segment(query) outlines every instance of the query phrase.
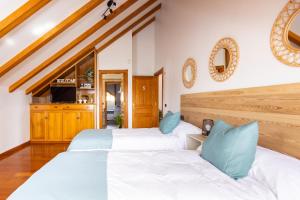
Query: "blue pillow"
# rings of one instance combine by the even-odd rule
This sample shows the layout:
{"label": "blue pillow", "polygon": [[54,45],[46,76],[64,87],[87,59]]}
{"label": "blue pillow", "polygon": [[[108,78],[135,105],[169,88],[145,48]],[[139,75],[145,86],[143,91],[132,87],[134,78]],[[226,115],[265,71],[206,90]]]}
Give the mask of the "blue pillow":
{"label": "blue pillow", "polygon": [[212,164],[217,168],[234,179],[238,179],[247,176],[250,169],[255,158],[256,148],[258,140],[259,131],[257,122],[253,122],[239,127],[233,127],[223,121],[217,121],[213,127],[208,137],[204,143],[202,148],[201,157],[203,158]]}
{"label": "blue pillow", "polygon": [[167,117],[171,116],[172,114],[173,116],[173,112],[169,111],[165,114],[165,115],[160,122],[160,125],[165,123]]}
{"label": "blue pillow", "polygon": [[180,113],[178,112],[173,114],[168,112],[165,117],[164,117],[160,123],[160,127],[159,127],[161,132],[164,134],[166,134],[170,133],[176,128],[180,121]]}

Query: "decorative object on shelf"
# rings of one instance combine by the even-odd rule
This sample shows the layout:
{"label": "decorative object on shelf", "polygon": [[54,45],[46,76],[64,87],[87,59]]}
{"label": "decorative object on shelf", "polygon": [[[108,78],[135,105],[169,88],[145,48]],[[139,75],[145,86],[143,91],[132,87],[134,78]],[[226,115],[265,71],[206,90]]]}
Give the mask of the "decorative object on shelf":
{"label": "decorative object on shelf", "polygon": [[182,69],[182,79],[183,83],[186,88],[190,88],[194,85],[196,78],[197,74],[197,70],[196,61],[192,58],[188,58],[185,63]]}
{"label": "decorative object on shelf", "polygon": [[122,128],[122,117],[120,113],[119,115],[118,115],[115,117],[115,121],[118,127],[121,128]]}
{"label": "decorative object on shelf", "polygon": [[202,129],[202,135],[207,136],[208,136],[214,124],[214,121],[211,119],[205,119],[203,120]]}
{"label": "decorative object on shelf", "polygon": [[75,83],[76,81],[76,79],[57,79],[56,83],[57,81],[57,83],[66,84]]}
{"label": "decorative object on shelf", "polygon": [[88,68],[85,73],[86,79],[86,81],[91,83],[94,82],[94,71],[92,67],[90,68]]}
{"label": "decorative object on shelf", "polygon": [[103,14],[102,15],[105,20],[107,19],[108,15],[113,13],[113,8],[116,7],[117,3],[113,0],[109,0],[107,3],[107,8]]}
{"label": "decorative object on shelf", "polygon": [[285,6],[276,19],[272,28],[270,42],[271,48],[274,55],[279,61],[290,66],[300,67],[300,31],[298,31],[297,26],[299,26],[300,20],[300,0],[289,0]]}
{"label": "decorative object on shelf", "polygon": [[239,58],[239,48],[235,40],[231,38],[224,38],[220,40],[219,40],[213,49],[209,59],[209,70],[210,76],[216,81],[220,81],[218,82],[224,81],[230,77],[232,75],[236,68],[238,64]]}
{"label": "decorative object on shelf", "polygon": [[92,84],[90,83],[81,83],[80,85],[80,89],[92,89]]}

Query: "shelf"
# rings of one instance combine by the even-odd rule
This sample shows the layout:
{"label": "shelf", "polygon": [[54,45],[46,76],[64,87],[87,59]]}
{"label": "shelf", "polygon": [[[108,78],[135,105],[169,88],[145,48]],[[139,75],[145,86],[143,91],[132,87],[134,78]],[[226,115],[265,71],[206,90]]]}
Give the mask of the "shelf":
{"label": "shelf", "polygon": [[95,88],[79,88],[77,89],[84,90],[95,90]]}

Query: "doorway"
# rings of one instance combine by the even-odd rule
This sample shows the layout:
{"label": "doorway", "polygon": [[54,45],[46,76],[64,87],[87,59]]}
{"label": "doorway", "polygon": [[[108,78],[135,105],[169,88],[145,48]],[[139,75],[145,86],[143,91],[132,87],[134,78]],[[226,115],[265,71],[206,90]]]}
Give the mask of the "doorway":
{"label": "doorway", "polygon": [[99,103],[99,110],[100,128],[108,129],[123,128],[128,128],[128,104],[127,100],[128,96],[128,70],[99,70],[99,98],[100,96]]}
{"label": "doorway", "polygon": [[161,68],[161,69],[157,71],[157,72],[153,75],[157,77],[158,83],[158,101],[159,117],[159,121],[161,121],[163,117],[164,107],[163,95],[164,93],[163,94],[164,87],[163,89],[164,85],[163,83],[164,77],[164,68]]}

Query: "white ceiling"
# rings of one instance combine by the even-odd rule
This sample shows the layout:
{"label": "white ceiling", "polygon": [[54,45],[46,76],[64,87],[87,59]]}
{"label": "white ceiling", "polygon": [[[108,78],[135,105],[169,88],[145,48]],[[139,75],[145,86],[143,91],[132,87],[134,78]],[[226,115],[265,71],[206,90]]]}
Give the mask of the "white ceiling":
{"label": "white ceiling", "polygon": [[[5,37],[0,40],[0,51],[6,53],[1,55],[0,60],[0,64],[4,63],[38,38],[38,35],[33,34],[33,30],[43,26],[48,23],[58,24],[60,22],[70,14],[87,2],[87,0],[54,0],[43,8],[21,25],[12,31]],[[0,79],[0,85],[8,86],[18,80],[34,68],[73,40],[102,18],[101,15],[107,6],[103,3],[95,9],[85,16],[39,50],[2,77]],[[85,46],[115,25],[127,16],[146,2],[148,0],[138,0],[138,2],[133,5],[109,23],[93,34],[44,70],[30,81],[21,87],[21,91],[26,89],[38,80],[54,69],[78,52]],[[151,6],[128,23],[104,41],[100,43],[97,47],[113,37],[128,26],[130,24],[138,19],[154,7],[159,4],[159,1]],[[118,6],[125,2],[125,0],[117,0]],[[7,42],[7,38],[12,39],[12,45]],[[0,13],[3,11],[2,7],[0,7]],[[150,16],[146,21],[154,16]]]}

